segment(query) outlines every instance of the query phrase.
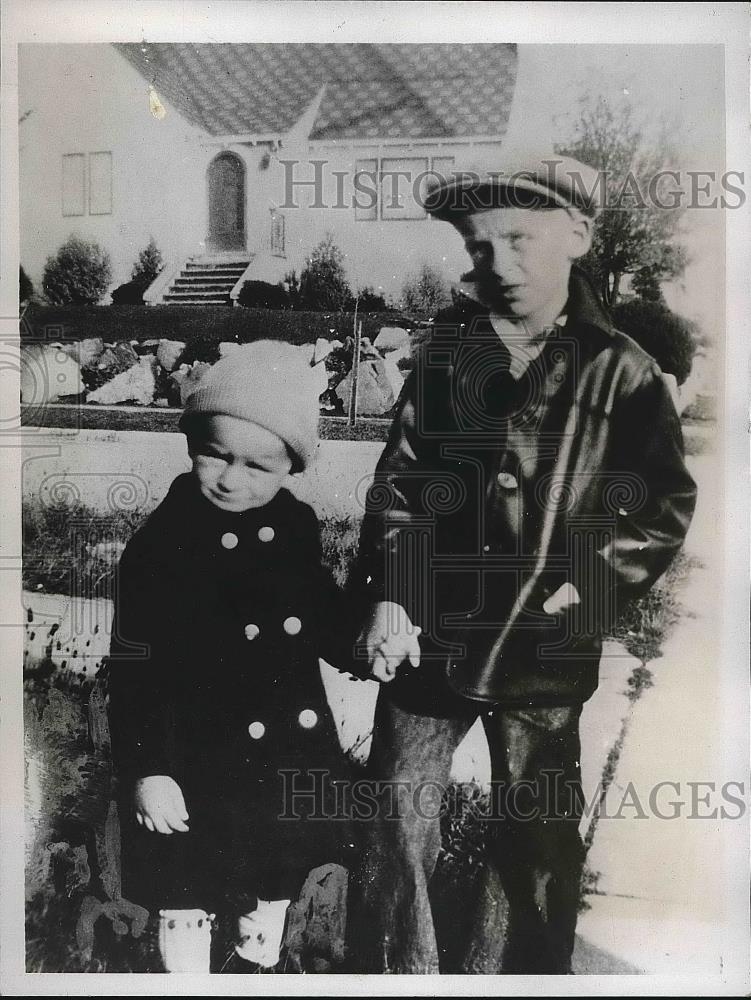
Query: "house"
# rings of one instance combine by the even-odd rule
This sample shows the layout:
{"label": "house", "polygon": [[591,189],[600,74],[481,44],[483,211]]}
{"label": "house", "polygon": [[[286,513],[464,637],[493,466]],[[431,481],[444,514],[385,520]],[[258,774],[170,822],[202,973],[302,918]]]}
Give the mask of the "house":
{"label": "house", "polygon": [[72,232],[99,242],[113,261],[113,288],[129,279],[135,259],[153,235],[167,265],[147,294],[148,302],[232,302],[245,279],[280,281],[291,271],[299,273],[312,248],[330,231],[342,252],[352,288],[372,286],[388,295],[398,295],[407,274],[430,262],[452,278],[466,266],[460,239],[424,214],[418,196],[431,172],[446,173],[473,153],[499,148],[507,129],[517,73],[517,46],[500,44],[181,44],[144,42],[109,45],[21,45],[19,50],[20,260],[38,288],[46,259]]}

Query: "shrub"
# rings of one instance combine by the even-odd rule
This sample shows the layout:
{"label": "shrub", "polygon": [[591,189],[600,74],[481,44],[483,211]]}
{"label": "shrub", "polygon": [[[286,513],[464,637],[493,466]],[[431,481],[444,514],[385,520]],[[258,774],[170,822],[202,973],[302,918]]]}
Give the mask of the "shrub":
{"label": "shrub", "polygon": [[164,267],[162,256],[153,237],[151,237],[148,244],[140,253],[137,261],[132,269],[131,278],[147,287],[153,282]]}
{"label": "shrub", "polygon": [[151,282],[146,281],[142,278],[135,278],[113,290],[111,297],[113,305],[142,305],[144,292]]}
{"label": "shrub", "polygon": [[32,299],[34,292],[33,283],[27,275],[22,266],[19,268],[19,301],[22,303],[27,302]]}
{"label": "shrub", "polygon": [[405,310],[433,316],[441,309],[450,305],[451,299],[448,285],[440,271],[431,265],[423,264],[418,273],[408,278],[405,283],[402,290],[402,306]]}
{"label": "shrub", "polygon": [[301,274],[299,292],[300,308],[316,311],[332,311],[343,312],[351,309],[354,304],[354,297],[347,280],[343,264],[344,256],[341,250],[334,244],[333,237],[329,232],[312,252]]}
{"label": "shrub", "polygon": [[264,281],[252,280],[244,282],[237,301],[240,306],[256,308],[263,308],[275,310],[289,309],[291,305],[290,294],[281,282],[275,285]]}
{"label": "shrub", "polygon": [[109,255],[96,242],[88,241],[76,236],[71,236],[60,248],[55,256],[48,257],[45,266],[43,280],[43,290],[48,300],[54,305],[96,305],[102,299],[111,281],[112,271]]}
{"label": "shrub", "polygon": [[683,384],[689,376],[696,347],[696,328],[694,324],[673,312],[663,302],[634,298],[623,300],[612,309],[612,317],[617,327],[627,334],[655,359],[664,372],[674,375],[679,385]]}
{"label": "shrub", "polygon": [[388,312],[389,308],[383,295],[377,294],[371,286],[367,286],[358,292],[359,311],[366,312]]}

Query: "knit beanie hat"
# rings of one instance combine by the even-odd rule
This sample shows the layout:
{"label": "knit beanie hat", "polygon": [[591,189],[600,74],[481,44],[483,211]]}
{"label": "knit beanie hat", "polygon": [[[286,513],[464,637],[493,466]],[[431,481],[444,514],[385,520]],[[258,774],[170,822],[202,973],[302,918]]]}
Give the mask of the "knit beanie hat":
{"label": "knit beanie hat", "polygon": [[185,432],[193,414],[232,416],[258,425],[276,434],[283,440],[294,457],[293,470],[306,468],[314,457],[318,440],[317,433],[319,413],[318,387],[310,366],[301,350],[288,342],[261,340],[237,348],[208,369],[186,401],[180,427]]}

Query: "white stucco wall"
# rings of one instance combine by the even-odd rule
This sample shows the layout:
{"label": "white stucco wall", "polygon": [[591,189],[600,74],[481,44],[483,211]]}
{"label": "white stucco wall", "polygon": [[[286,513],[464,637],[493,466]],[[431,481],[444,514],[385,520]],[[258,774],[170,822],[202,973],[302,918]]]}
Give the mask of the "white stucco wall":
{"label": "white stucco wall", "polygon": [[[192,126],[159,94],[166,113],[160,120],[150,112],[148,82],[110,45],[21,45],[19,51],[19,116],[26,116],[20,125],[20,260],[39,291],[45,260],[73,233],[96,240],[111,254],[114,287],[129,279],[134,262],[153,234],[168,266],[204,252],[208,228],[207,167],[224,147],[241,156],[246,168],[246,226],[249,251],[257,253],[253,277],[280,281],[288,270],[300,271],[311,250],[330,230],[343,253],[352,288],[370,285],[388,295],[399,296],[406,275],[428,262],[441,268],[448,279],[455,279],[468,264],[461,241],[450,225],[427,219],[412,221],[358,221],[352,204],[354,164],[361,157],[454,155],[459,165],[483,146],[469,148],[466,143],[444,143],[428,146],[309,144],[304,137],[287,136],[278,150],[269,152],[269,144],[229,143],[225,145]],[[82,216],[62,216],[62,156],[68,153],[112,152],[112,214],[91,216],[87,208]],[[311,188],[295,188],[300,208],[286,208],[286,257],[270,256],[271,208],[284,206],[287,194],[282,159],[296,159],[295,180],[314,177],[313,159],[325,160],[325,208],[313,209]],[[345,176],[338,208],[334,171],[344,171]]]}
{"label": "white stucco wall", "polygon": [[[46,257],[56,251],[72,232],[97,241],[112,255],[114,286],[128,280],[134,261],[153,235],[166,260],[181,257],[203,236],[203,219],[197,216],[194,192],[202,182],[197,132],[166,104],[167,115],[160,121],[150,113],[147,82],[109,45],[21,45],[19,51],[19,114],[30,113],[20,125],[20,261],[39,290]],[[112,151],[112,215],[89,215],[66,217],[62,214],[62,158],[64,154]]]}

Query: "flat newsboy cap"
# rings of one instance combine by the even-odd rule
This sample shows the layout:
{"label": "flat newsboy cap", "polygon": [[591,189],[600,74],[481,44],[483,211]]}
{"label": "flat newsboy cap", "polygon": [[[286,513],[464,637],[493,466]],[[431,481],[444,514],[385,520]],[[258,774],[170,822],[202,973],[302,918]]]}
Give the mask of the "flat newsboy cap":
{"label": "flat newsboy cap", "polygon": [[524,155],[500,156],[493,162],[486,160],[472,163],[445,176],[436,174],[432,182],[428,182],[423,203],[427,212],[439,220],[456,221],[462,216],[497,207],[576,209],[590,218],[595,218],[599,208],[598,199],[602,196],[600,175],[595,169],[574,159],[552,153],[548,155]]}

